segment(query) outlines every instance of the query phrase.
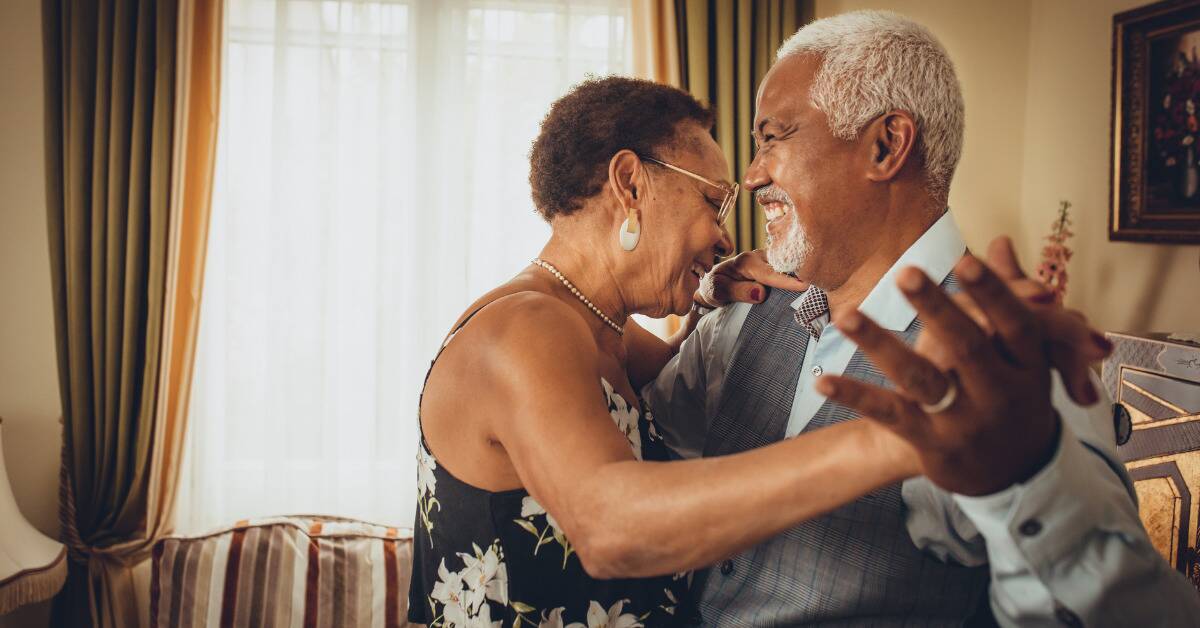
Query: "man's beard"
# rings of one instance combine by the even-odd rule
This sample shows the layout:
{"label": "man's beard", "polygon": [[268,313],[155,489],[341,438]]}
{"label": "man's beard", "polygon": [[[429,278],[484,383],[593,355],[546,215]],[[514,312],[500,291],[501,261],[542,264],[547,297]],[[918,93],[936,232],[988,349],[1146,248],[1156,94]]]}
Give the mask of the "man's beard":
{"label": "man's beard", "polygon": [[795,213],[795,206],[791,199],[781,188],[771,185],[758,195],[759,202],[782,201],[787,207],[785,214],[779,219],[790,219],[791,223],[783,237],[777,242],[768,232],[767,239],[767,260],[774,270],[781,273],[795,273],[809,258],[812,250],[812,246]]}

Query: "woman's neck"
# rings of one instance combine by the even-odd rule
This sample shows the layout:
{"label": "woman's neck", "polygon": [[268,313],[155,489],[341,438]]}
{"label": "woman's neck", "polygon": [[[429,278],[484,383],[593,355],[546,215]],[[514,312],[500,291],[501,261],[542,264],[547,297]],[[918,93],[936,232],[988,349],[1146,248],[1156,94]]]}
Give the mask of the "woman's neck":
{"label": "woman's neck", "polygon": [[[596,250],[594,246],[584,249],[556,233],[540,252],[539,258],[553,266],[585,297],[597,308],[619,326],[623,328],[631,311],[630,307],[617,276],[604,252]],[[595,317],[596,321],[607,327],[599,317]]]}

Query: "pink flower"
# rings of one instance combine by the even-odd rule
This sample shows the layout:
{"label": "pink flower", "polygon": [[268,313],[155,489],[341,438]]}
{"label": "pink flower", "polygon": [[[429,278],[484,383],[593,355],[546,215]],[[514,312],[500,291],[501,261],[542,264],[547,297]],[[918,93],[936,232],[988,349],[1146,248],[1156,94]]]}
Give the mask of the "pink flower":
{"label": "pink flower", "polygon": [[1067,246],[1067,240],[1075,234],[1069,228],[1071,223],[1068,211],[1071,206],[1070,201],[1062,200],[1060,204],[1058,217],[1052,224],[1052,231],[1046,238],[1048,244],[1042,248],[1042,260],[1037,269],[1038,280],[1048,286],[1055,295],[1057,301],[1061,303],[1065,296],[1067,283],[1067,274],[1066,267],[1073,254],[1072,250]]}

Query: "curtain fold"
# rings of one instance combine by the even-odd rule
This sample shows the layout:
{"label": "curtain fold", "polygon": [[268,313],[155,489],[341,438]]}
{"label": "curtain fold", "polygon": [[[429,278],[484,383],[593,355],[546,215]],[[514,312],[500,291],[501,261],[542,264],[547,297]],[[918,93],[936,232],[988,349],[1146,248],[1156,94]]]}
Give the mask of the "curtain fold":
{"label": "curtain fold", "polygon": [[[63,536],[72,559],[67,584],[55,601],[53,623],[59,626],[134,626],[142,624],[131,568],[146,558],[155,540],[170,528],[171,500],[178,473],[179,434],[184,425],[178,396],[186,397],[187,327],[179,327],[195,308],[178,304],[179,280],[194,283],[202,256],[178,254],[202,239],[204,221],[188,215],[206,213],[201,175],[181,185],[181,163],[203,170],[204,151],[193,160],[191,136],[179,129],[191,129],[194,93],[185,88],[180,99],[178,79],[187,84],[196,59],[185,56],[179,66],[180,7],[178,1],[118,0],[43,0],[47,215],[63,425],[63,457],[59,508]],[[193,12],[219,21],[219,0]],[[199,199],[193,206],[179,200]]]}
{"label": "curtain fold", "polygon": [[213,188],[221,86],[223,16],[224,0],[180,0],[176,124],[174,132],[177,139],[171,193],[171,234],[165,318],[167,322],[162,351],[164,368],[159,371],[161,392],[158,401],[148,512],[155,517],[147,538],[157,539],[173,531],[179,482],[195,360]]}
{"label": "curtain fold", "polygon": [[682,86],[676,4],[676,0],[631,0],[631,36],[634,76],[676,87]]}
{"label": "curtain fold", "polygon": [[[785,39],[813,18],[813,0],[757,0],[753,2],[740,2],[733,0],[674,0],[681,71],[681,87],[706,104],[714,106],[716,114],[714,134],[730,165],[732,179],[741,181],[753,156],[752,125],[757,87],[773,62],[775,52]],[[763,215],[754,211],[751,194],[743,189],[728,226],[739,252],[761,247],[765,243]]]}

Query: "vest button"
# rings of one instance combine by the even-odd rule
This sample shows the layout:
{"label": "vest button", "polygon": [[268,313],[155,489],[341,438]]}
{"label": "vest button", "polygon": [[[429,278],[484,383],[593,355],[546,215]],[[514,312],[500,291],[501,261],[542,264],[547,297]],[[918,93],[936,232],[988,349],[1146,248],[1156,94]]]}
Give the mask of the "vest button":
{"label": "vest button", "polygon": [[1055,612],[1056,619],[1062,624],[1071,628],[1078,628],[1084,626],[1078,616],[1070,610],[1065,607],[1060,605],[1056,605]]}
{"label": "vest button", "polygon": [[734,570],[733,560],[726,560],[722,561],[719,567],[719,570],[722,575],[728,576],[732,574]]}
{"label": "vest button", "polygon": [[1019,531],[1022,535],[1030,537],[1038,535],[1042,529],[1042,525],[1037,519],[1030,519],[1023,522],[1019,527]]}
{"label": "vest button", "polygon": [[823,370],[821,366],[817,365],[812,367],[811,372],[814,377],[819,377],[823,374]]}

